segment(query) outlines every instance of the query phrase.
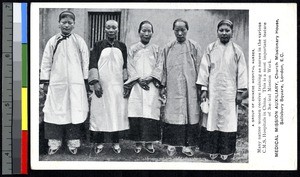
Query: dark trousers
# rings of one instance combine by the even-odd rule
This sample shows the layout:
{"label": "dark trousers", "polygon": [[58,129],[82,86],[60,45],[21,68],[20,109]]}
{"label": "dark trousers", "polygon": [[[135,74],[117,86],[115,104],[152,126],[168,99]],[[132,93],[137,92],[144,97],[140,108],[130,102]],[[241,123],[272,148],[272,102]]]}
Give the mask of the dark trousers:
{"label": "dark trousers", "polygon": [[91,138],[91,142],[94,143],[104,143],[106,142],[119,143],[119,131],[113,132],[104,132],[94,131],[90,131]]}
{"label": "dark trousers", "polygon": [[82,134],[81,129],[82,124],[71,124],[59,125],[45,122],[44,125],[45,140],[46,139],[62,139],[64,138],[69,140],[76,139],[80,139]]}
{"label": "dark trousers", "polygon": [[179,125],[164,123],[163,128],[163,134],[162,143],[165,144],[175,146],[195,146],[198,144],[199,132],[200,128],[198,123],[193,125],[187,124],[183,125]]}
{"label": "dark trousers", "polygon": [[200,139],[199,144],[199,149],[204,152],[212,154],[219,154],[226,155],[233,154],[236,150],[236,132],[231,132],[211,131],[206,131],[208,130],[204,127],[201,127]]}
{"label": "dark trousers", "polygon": [[129,117],[130,130],[129,131],[129,139],[135,141],[156,141],[160,140],[161,136],[160,122],[157,120],[149,119],[145,118],[135,117],[136,118]]}

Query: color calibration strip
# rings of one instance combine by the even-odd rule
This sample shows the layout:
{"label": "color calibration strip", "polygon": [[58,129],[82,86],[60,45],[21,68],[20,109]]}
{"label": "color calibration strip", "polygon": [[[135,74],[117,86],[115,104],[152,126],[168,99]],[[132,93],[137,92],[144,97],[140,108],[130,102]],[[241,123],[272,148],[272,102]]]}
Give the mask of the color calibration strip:
{"label": "color calibration strip", "polygon": [[27,72],[28,65],[27,58],[27,3],[3,3],[2,16],[3,23],[2,28],[3,32],[2,49],[2,108],[3,112],[2,115],[2,174],[28,174],[28,126],[27,122],[28,118],[27,105]]}
{"label": "color calibration strip", "polygon": [[22,25],[22,90],[21,94],[22,106],[21,110],[22,116],[21,118],[22,120],[21,149],[21,174],[28,174],[28,113],[28,109],[27,105],[28,101],[28,90],[27,92],[28,84],[28,55],[27,50],[28,52],[27,39],[27,3],[21,3]]}
{"label": "color calibration strip", "polygon": [[14,21],[13,32],[13,39],[14,43],[13,48],[13,102],[14,100],[13,109],[13,147],[13,173],[16,174],[20,173],[23,174],[27,174],[28,165],[28,131],[27,118],[28,120],[27,111],[27,3],[13,3],[13,17]]}

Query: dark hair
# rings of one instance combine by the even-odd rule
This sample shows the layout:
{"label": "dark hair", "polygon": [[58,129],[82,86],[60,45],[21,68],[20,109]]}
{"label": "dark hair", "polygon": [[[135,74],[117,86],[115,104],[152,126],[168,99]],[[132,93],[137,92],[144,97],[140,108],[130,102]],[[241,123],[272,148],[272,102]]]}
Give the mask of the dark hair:
{"label": "dark hair", "polygon": [[232,29],[233,29],[233,25],[232,21],[231,21],[227,19],[223,20],[222,20],[218,23],[217,28],[218,30],[220,26],[223,25],[227,25],[228,26]]}
{"label": "dark hair", "polygon": [[62,18],[69,17],[75,21],[75,16],[73,12],[69,11],[64,11],[60,13],[59,18],[59,22],[60,22]]}
{"label": "dark hair", "polygon": [[177,22],[181,22],[185,23],[185,25],[188,31],[189,29],[188,22],[180,18],[178,19],[176,19],[173,23],[173,31],[175,27],[175,25]]}
{"label": "dark hair", "polygon": [[144,21],[142,21],[139,26],[138,33],[140,33],[141,29],[144,24],[150,24],[151,25],[152,33],[154,33],[153,26],[151,22],[146,20]]}

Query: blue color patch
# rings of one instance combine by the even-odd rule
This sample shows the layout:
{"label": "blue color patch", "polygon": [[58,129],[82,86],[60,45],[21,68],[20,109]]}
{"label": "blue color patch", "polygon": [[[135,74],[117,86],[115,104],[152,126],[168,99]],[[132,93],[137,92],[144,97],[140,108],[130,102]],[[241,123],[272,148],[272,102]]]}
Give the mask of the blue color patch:
{"label": "blue color patch", "polygon": [[27,3],[21,3],[22,17],[22,23],[21,21],[22,27],[22,42],[23,44],[27,44]]}

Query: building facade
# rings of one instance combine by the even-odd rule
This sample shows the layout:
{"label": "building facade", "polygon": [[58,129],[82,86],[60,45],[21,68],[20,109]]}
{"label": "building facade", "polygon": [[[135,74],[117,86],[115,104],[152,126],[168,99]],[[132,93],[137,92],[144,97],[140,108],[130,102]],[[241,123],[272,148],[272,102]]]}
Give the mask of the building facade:
{"label": "building facade", "polygon": [[40,35],[39,33],[40,41],[39,60],[41,60],[45,45],[52,36],[60,32],[58,25],[58,17],[61,12],[65,10],[70,10],[74,12],[76,19],[75,28],[73,32],[78,34],[84,38],[89,48],[92,49],[94,42],[105,38],[104,33],[104,25],[107,20],[113,19],[119,22],[119,30],[118,39],[125,43],[128,47],[139,41],[138,28],[140,22],[144,20],[149,20],[154,25],[154,33],[151,42],[162,47],[170,41],[175,40],[175,36],[172,27],[174,20],[178,18],[185,19],[189,24],[189,29],[187,37],[199,43],[202,49],[205,50],[207,45],[217,39],[217,25],[220,20],[225,19],[229,19],[234,23],[233,36],[233,41],[242,47],[247,61],[248,63],[249,45],[249,10],[214,10],[192,9],[103,9],[85,9],[79,8],[73,9],[49,8],[45,8],[40,10],[40,23]]}

